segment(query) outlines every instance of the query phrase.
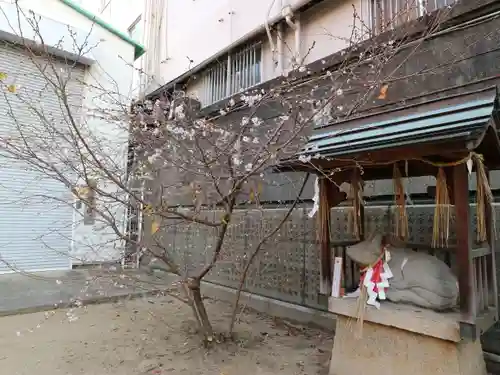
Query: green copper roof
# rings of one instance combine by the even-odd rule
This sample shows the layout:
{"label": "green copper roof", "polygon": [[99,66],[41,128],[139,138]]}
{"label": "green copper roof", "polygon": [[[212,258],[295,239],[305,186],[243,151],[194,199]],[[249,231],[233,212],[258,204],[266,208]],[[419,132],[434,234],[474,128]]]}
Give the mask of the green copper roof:
{"label": "green copper roof", "polygon": [[315,127],[306,145],[299,155],[322,155],[328,157],[336,157],[398,147],[456,139],[469,140],[479,140],[485,132],[492,117],[498,108],[496,88],[490,88],[477,92],[457,95],[453,97],[439,99],[420,104],[411,108],[398,109],[381,114],[369,115],[364,117],[329,123]]}
{"label": "green copper roof", "polygon": [[129,37],[126,33],[120,31],[104,21],[92,13],[84,9],[75,3],[71,0],[59,0],[63,3],[82,15],[101,27],[105,29],[128,43],[134,46],[135,50],[134,57],[136,59],[143,55],[146,52],[143,46]]}

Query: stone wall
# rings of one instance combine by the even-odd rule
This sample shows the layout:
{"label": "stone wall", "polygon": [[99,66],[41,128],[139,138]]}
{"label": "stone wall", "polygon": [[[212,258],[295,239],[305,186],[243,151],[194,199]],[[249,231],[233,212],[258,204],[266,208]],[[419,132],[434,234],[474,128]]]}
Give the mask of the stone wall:
{"label": "stone wall", "polygon": [[[319,289],[319,248],[316,238],[316,220],[308,217],[309,207],[304,206],[295,209],[290,218],[276,235],[267,241],[252,265],[245,286],[245,291],[268,297],[309,307],[326,309],[326,306],[318,301]],[[214,269],[204,280],[236,289],[244,267],[255,247],[263,237],[279,224],[287,211],[287,207],[254,209],[237,211],[232,219],[220,259]],[[207,263],[213,254],[215,234],[211,229],[205,226],[172,221],[159,233],[155,236],[182,268],[184,273],[192,273]],[[408,242],[417,245],[429,245],[431,241],[434,206],[430,205],[417,205],[408,208],[410,238]],[[340,207],[332,210],[331,230],[334,247],[333,255],[340,254],[340,248],[335,245],[354,240],[348,229],[348,208]],[[365,227],[368,234],[373,231],[390,232],[392,228],[391,221],[391,208],[387,206],[367,206],[365,210]],[[435,249],[434,254],[454,267],[453,253]],[[350,284],[357,275],[349,260],[346,260],[346,282]],[[500,218],[500,205],[495,207],[497,222]],[[218,212],[210,212],[205,215],[218,215]],[[474,215],[474,205],[470,214]]]}

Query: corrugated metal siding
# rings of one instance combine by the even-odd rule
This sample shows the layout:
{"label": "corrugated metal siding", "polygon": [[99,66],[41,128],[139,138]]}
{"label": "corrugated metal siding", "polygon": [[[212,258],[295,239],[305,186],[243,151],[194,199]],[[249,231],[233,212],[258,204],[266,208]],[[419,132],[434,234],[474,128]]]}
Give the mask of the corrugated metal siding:
{"label": "corrugated metal siding", "polygon": [[[71,205],[71,192],[61,183],[29,168],[26,163],[19,160],[12,161],[4,157],[0,148],[0,254],[3,261],[0,261],[0,273],[11,272],[13,268],[25,271],[67,269],[71,266],[69,254],[71,243],[73,211]],[[0,72],[7,74],[6,83],[18,86],[18,94],[44,113],[46,118],[50,118],[53,124],[64,124],[63,112],[58,98],[27,53],[23,49],[4,44],[0,49]],[[17,119],[17,124],[25,129],[29,129],[29,133],[36,134],[38,129],[41,136],[51,137],[44,129],[36,115],[14,95],[4,90],[0,95],[0,139],[18,133],[13,118]],[[60,72],[71,70],[71,80],[67,87],[70,103],[75,109],[80,108],[83,90],[84,67],[74,66],[72,62],[52,61],[54,67]],[[45,63],[40,59],[38,63]],[[63,200],[58,202],[54,198]]]}

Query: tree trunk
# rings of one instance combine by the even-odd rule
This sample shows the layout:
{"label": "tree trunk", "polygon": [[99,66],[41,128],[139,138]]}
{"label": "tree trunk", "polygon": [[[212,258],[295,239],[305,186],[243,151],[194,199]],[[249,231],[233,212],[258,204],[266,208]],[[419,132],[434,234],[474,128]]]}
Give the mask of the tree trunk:
{"label": "tree trunk", "polygon": [[199,281],[192,279],[188,285],[190,290],[193,304],[193,310],[199,323],[200,323],[201,333],[206,344],[213,341],[213,329],[208,316],[201,294],[200,285]]}
{"label": "tree trunk", "polygon": [[192,296],[192,293],[188,285],[188,282],[184,281],[182,283],[183,290],[186,297],[187,304],[190,306],[193,311],[193,314],[197,322],[197,327],[200,332],[203,330],[202,324],[196,308],[194,302],[194,300]]}

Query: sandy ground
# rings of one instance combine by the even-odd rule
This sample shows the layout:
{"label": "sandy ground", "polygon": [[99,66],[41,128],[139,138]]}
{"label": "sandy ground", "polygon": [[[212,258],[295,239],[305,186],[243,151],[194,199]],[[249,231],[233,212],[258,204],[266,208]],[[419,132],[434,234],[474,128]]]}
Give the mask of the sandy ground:
{"label": "sandy ground", "polygon": [[[70,310],[14,316],[0,318],[0,373],[12,375],[49,375],[72,374],[99,375],[157,374],[251,375],[292,374],[325,374],[333,341],[331,334],[310,328],[305,328],[249,312],[243,314],[237,328],[238,342],[224,342],[209,350],[200,347],[197,336],[193,334],[194,324],[188,308],[180,302],[168,297],[151,297],[151,298],[84,307]],[[208,309],[216,329],[226,328],[230,309],[225,303],[206,300]]]}

